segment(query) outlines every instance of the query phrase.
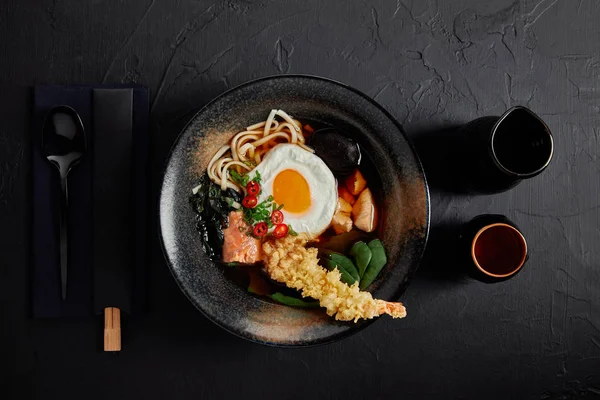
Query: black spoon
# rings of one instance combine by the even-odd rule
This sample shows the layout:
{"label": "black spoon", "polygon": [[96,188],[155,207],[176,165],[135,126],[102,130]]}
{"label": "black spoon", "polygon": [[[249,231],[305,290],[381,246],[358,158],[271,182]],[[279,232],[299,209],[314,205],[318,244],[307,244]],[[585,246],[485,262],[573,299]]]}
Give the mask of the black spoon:
{"label": "black spoon", "polygon": [[68,194],[67,177],[69,172],[80,160],[86,149],[86,143],[84,127],[80,117],[76,111],[70,107],[62,105],[51,109],[46,116],[43,127],[42,146],[47,159],[56,166],[60,174],[62,194],[60,213],[60,270],[62,299],[66,300],[67,295],[68,238],[67,227]]}

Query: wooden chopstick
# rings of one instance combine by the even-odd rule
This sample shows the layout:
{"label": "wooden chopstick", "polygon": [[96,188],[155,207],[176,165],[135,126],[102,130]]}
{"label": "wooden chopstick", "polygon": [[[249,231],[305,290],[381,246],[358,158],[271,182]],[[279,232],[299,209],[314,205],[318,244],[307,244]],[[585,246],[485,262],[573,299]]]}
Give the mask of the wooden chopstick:
{"label": "wooden chopstick", "polygon": [[107,307],[104,311],[105,318],[104,335],[104,351],[121,351],[121,335],[120,312],[120,308],[111,307]]}

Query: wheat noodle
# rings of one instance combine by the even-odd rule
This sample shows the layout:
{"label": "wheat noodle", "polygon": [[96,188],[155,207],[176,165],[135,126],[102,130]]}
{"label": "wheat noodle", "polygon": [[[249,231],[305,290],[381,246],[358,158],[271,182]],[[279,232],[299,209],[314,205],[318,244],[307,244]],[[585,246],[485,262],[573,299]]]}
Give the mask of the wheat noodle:
{"label": "wheat noodle", "polygon": [[[229,168],[235,168],[238,173],[251,170],[260,163],[266,154],[275,146],[280,143],[288,143],[295,144],[307,151],[314,152],[311,148],[306,145],[302,124],[282,110],[273,109],[266,120],[252,125],[234,135],[229,144],[220,148],[210,160],[207,170],[209,178],[224,190],[230,188],[238,192],[243,192],[243,188],[231,178]],[[282,118],[281,122],[275,118]]]}

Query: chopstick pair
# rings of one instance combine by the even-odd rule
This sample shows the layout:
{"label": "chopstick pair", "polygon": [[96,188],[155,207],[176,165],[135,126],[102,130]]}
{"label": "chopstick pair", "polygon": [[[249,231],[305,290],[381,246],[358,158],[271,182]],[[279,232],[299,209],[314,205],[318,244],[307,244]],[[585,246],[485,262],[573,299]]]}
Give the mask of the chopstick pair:
{"label": "chopstick pair", "polygon": [[121,337],[120,310],[117,306],[130,308],[129,302],[132,233],[130,216],[132,205],[131,187],[133,112],[133,89],[93,89],[94,129],[94,208],[93,224],[94,236],[94,266],[95,304],[97,311],[104,310],[105,319],[104,334],[104,351],[121,351]]}

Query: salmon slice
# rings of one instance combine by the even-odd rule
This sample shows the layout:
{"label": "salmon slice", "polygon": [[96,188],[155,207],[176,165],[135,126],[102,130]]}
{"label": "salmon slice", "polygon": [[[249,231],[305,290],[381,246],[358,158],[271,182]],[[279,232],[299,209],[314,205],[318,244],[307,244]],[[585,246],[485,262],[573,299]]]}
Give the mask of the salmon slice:
{"label": "salmon slice", "polygon": [[227,263],[236,262],[246,264],[254,264],[261,260],[262,256],[262,249],[260,240],[248,235],[249,227],[243,219],[243,215],[241,211],[232,211],[228,217],[229,225],[224,231],[224,241],[222,255],[223,262]]}

